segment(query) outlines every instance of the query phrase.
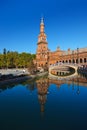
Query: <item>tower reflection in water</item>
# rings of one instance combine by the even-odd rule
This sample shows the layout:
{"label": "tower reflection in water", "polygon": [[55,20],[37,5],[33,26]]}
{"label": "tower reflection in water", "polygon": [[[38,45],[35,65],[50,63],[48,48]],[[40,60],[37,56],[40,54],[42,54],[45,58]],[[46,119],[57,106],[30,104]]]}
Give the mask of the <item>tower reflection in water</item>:
{"label": "tower reflection in water", "polygon": [[40,78],[40,79],[36,81],[36,85],[37,89],[38,99],[41,106],[40,106],[42,114],[45,110],[45,105],[47,100],[48,88],[49,88],[51,84],[55,84],[58,89],[64,84],[67,84],[67,87],[72,87],[72,92],[73,92],[78,95],[80,94],[80,86],[84,86],[87,87],[87,79],[85,78],[80,77],[76,77],[71,79],[65,80],[52,79],[46,78]]}
{"label": "tower reflection in water", "polygon": [[[61,80],[63,79],[51,79],[47,77],[45,78],[39,78],[41,79],[34,81],[36,82],[30,81],[32,82],[28,81],[21,83],[23,85],[27,87],[27,89],[31,90],[30,91],[31,96],[32,94],[32,93],[36,88],[37,90],[38,99],[39,101],[42,114],[43,113],[45,109],[45,105],[47,100],[48,88],[50,89],[51,85],[51,84],[55,84],[58,89],[59,90],[62,86],[63,84],[67,84],[68,89],[69,88],[72,87],[72,92],[73,92],[78,95],[82,94],[81,93],[80,85],[81,86],[87,87],[87,77],[79,76],[78,74],[78,76],[71,79],[63,80],[65,79]],[[9,85],[0,85],[0,92],[1,94],[4,90],[13,88],[14,87],[18,85],[16,84],[11,84]],[[49,94],[51,94],[50,92]]]}
{"label": "tower reflection in water", "polygon": [[43,113],[45,109],[45,104],[47,100],[47,96],[49,84],[49,79],[41,79],[36,81],[38,94],[38,99],[41,106],[41,112]]}

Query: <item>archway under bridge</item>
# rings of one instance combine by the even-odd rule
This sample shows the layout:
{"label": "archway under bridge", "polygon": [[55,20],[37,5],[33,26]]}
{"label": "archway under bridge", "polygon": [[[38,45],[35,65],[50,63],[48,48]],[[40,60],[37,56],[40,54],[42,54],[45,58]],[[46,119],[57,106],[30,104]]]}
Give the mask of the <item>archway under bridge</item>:
{"label": "archway under bridge", "polygon": [[[60,69],[64,67],[65,69],[65,67],[72,68],[74,69],[74,73],[70,75],[64,76],[60,75],[62,76],[59,76],[59,78],[69,78],[77,75],[77,70],[79,65],[77,64],[56,64],[49,66],[49,76],[52,77],[58,77],[58,75],[55,75],[51,73],[53,69],[54,70],[58,70],[57,73],[60,72],[62,75],[63,71]],[[66,72],[68,72],[67,69]]]}

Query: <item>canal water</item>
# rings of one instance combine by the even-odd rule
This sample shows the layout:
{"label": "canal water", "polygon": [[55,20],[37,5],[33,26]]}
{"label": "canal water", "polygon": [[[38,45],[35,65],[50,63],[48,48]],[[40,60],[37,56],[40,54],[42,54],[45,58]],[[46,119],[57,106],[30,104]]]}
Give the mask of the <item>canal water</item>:
{"label": "canal water", "polygon": [[41,130],[87,130],[87,77],[83,76],[78,76],[71,79],[49,79],[48,77],[44,77],[37,79],[34,81],[30,81],[28,80],[19,84],[15,84],[5,85],[4,86],[0,85],[0,130],[36,130],[34,129]]}

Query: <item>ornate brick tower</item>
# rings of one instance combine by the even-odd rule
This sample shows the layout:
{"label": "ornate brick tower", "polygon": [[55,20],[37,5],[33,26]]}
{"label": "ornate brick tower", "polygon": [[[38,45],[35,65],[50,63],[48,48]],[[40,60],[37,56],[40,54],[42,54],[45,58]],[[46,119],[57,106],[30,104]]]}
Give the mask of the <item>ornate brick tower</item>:
{"label": "ornate brick tower", "polygon": [[37,67],[44,67],[48,65],[48,44],[46,39],[46,35],[44,31],[44,21],[42,17],[40,25],[40,33],[38,37],[37,50],[36,55],[36,59]]}

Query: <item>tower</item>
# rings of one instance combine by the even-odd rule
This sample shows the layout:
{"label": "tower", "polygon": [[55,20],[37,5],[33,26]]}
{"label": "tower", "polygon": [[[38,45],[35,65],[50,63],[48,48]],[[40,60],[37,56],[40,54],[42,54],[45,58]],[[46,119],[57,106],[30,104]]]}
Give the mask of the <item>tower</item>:
{"label": "tower", "polygon": [[36,55],[36,59],[37,67],[43,67],[43,68],[47,66],[48,64],[48,45],[46,37],[47,39],[47,37],[44,30],[44,20],[45,19],[41,18],[40,29],[40,33],[38,37],[37,50]]}

